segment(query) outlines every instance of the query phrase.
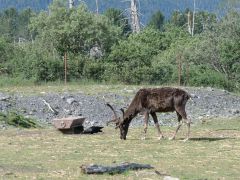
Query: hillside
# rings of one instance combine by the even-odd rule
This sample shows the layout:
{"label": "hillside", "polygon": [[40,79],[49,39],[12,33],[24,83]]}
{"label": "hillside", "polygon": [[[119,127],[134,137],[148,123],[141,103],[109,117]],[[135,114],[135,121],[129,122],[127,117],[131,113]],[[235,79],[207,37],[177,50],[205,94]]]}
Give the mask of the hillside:
{"label": "hillside", "polygon": [[[139,5],[141,16],[141,21],[145,24],[151,15],[158,10],[161,10],[166,17],[169,17],[173,10],[183,10],[187,8],[193,9],[193,1],[191,0],[170,0],[172,1],[166,0],[151,0],[151,3],[149,3],[149,0],[141,0]],[[7,8],[14,7],[19,10],[29,8],[33,9],[35,11],[46,10],[48,6],[52,1],[53,0],[13,0],[9,1],[5,0],[0,0],[0,10],[2,10]],[[99,10],[102,14],[106,9],[111,8],[116,8],[126,10],[130,7],[130,2],[126,1],[112,0],[103,0],[99,1]],[[221,0],[203,0],[199,1],[196,1],[196,6],[198,10],[204,10],[212,12],[217,12]],[[93,11],[95,11],[96,7],[95,0],[84,0],[86,1],[81,1],[86,3],[89,8]],[[66,7],[68,1],[66,0]]]}
{"label": "hillside", "polygon": [[[213,87],[239,92],[240,84],[239,52],[240,46],[239,28],[240,24],[240,12],[229,8],[224,10],[217,0],[211,1],[208,5],[209,10],[221,12],[222,17],[202,9],[206,8],[205,0],[196,0],[196,13],[184,8],[190,6],[192,1],[166,1],[162,0],[140,1],[141,22],[147,26],[142,26],[140,33],[134,33],[126,16],[120,9],[113,9],[112,7],[126,9],[128,1],[107,1],[99,0],[100,12],[107,8],[103,15],[95,15],[95,1],[88,1],[89,8],[80,4],[71,10],[67,9],[67,0],[57,0],[46,10],[36,14],[31,9],[19,10],[12,8],[3,10],[0,14],[0,86],[25,84],[39,84],[47,82],[80,81],[99,83],[120,83],[131,85],[147,84],[154,85],[181,85],[199,87]],[[170,11],[180,9],[183,11],[174,11],[167,21],[163,20]],[[154,11],[163,7],[164,14]],[[63,63],[63,54],[67,60]],[[21,2],[28,2],[19,0],[16,6]],[[225,8],[230,6],[225,3]],[[152,18],[148,19],[152,13]]]}

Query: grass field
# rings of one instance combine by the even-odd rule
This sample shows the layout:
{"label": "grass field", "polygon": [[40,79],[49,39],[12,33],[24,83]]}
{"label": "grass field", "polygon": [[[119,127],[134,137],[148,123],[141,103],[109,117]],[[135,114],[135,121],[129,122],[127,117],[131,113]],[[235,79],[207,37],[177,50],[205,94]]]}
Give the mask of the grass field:
{"label": "grass field", "polygon": [[54,84],[52,83],[40,85],[33,85],[13,86],[15,85],[9,86],[1,86],[0,89],[1,92],[15,93],[19,93],[27,95],[35,94],[52,93],[75,92],[79,92],[84,93],[90,95],[96,95],[100,93],[110,93],[125,94],[123,95],[130,94],[134,94],[133,91],[137,91],[139,89],[143,87],[158,87],[160,86],[140,85],[125,85],[117,84],[119,85],[109,84],[111,85],[105,84],[97,84],[85,83],[87,84],[82,83],[72,82],[73,83],[68,83],[66,87],[64,84]]}
{"label": "grass field", "polygon": [[[143,128],[130,128],[126,142],[119,139],[119,132],[112,127],[104,128],[104,133],[95,135],[63,135],[52,128],[26,130],[13,128],[0,131],[0,179],[161,179],[165,176],[156,175],[155,171],[182,179],[239,179],[240,175],[240,118],[208,120],[205,123],[193,124],[191,138],[188,142],[182,142],[186,130],[185,126],[179,133],[176,140],[172,141],[165,139],[158,141],[156,135],[156,130],[150,126],[146,140],[140,140]],[[121,163],[122,162],[132,162],[152,165],[156,169],[152,170],[128,171],[123,174],[111,175],[107,174],[101,175],[82,175],[80,165],[86,164],[112,165]],[[169,137],[173,132],[175,128],[162,127],[166,137]]]}

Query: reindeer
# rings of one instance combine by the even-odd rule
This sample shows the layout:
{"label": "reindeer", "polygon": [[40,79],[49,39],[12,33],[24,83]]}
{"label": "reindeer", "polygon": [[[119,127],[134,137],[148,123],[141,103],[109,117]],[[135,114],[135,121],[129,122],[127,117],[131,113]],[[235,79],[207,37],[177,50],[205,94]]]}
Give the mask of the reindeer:
{"label": "reindeer", "polygon": [[191,121],[187,117],[186,111],[185,110],[185,106],[187,102],[191,97],[187,92],[178,88],[165,87],[161,88],[148,88],[140,89],[136,94],[126,111],[121,109],[123,116],[122,118],[117,116],[115,109],[109,104],[107,104],[111,109],[113,111],[114,117],[113,119],[107,122],[107,126],[111,122],[116,122],[116,129],[120,127],[120,139],[126,140],[126,138],[128,131],[129,125],[133,118],[139,113],[144,113],[144,120],[145,124],[144,129],[144,138],[146,135],[148,126],[149,114],[152,116],[155,125],[158,132],[159,139],[164,138],[159,125],[156,113],[159,112],[172,112],[176,111],[178,119],[178,125],[173,136],[172,136],[171,140],[175,139],[175,137],[183,122],[186,123],[188,128],[186,136],[185,141],[189,139],[190,129],[190,125]]}

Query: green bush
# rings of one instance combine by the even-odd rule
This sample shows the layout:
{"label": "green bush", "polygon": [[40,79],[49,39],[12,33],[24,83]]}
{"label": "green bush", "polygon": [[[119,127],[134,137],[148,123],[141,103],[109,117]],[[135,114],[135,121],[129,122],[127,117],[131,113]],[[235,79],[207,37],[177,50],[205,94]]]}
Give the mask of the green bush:
{"label": "green bush", "polygon": [[76,55],[70,54],[68,57],[67,65],[67,69],[68,75],[69,80],[76,79],[74,80],[79,80],[83,78],[84,78],[83,75],[84,68],[85,64],[88,60],[88,58],[84,56],[79,54],[80,55]]}
{"label": "green bush", "polygon": [[87,60],[85,64],[83,70],[83,77],[89,79],[98,80],[96,81],[101,81],[102,79],[102,77],[104,73],[104,67],[102,62],[101,61]]}
{"label": "green bush", "polygon": [[41,127],[36,121],[30,118],[27,118],[21,115],[16,114],[18,113],[11,112],[7,114],[6,115],[2,113],[0,113],[0,121],[4,122],[9,125],[16,126],[14,127],[30,128],[37,128]]}
{"label": "green bush", "polygon": [[105,71],[104,71],[102,79],[106,82],[116,83],[117,82],[121,82],[121,77],[120,72],[121,74],[121,70],[118,65],[119,64],[113,63],[105,63],[104,66]]}
{"label": "green bush", "polygon": [[195,67],[190,67],[189,84],[189,85],[194,86],[206,86],[217,87],[231,90],[233,88],[232,86],[233,84],[229,81],[227,79],[223,74],[210,69],[202,66],[193,66]]}
{"label": "green bush", "polygon": [[151,68],[146,66],[140,66],[133,68],[130,66],[124,66],[121,73],[120,74],[121,82],[128,84],[134,84],[149,83],[149,82],[151,78]]}
{"label": "green bush", "polygon": [[63,73],[64,69],[63,67],[63,63],[60,63],[61,61],[54,59],[40,59],[33,65],[35,66],[33,71],[34,77],[36,80],[36,82],[43,81],[54,81],[58,79],[63,79]]}
{"label": "green bush", "polygon": [[37,44],[32,44],[34,45],[29,45],[23,48],[19,48],[19,49],[15,51],[15,54],[13,58],[8,61],[5,65],[7,67],[9,75],[13,77],[21,77],[27,79],[31,79],[35,81],[35,82],[48,81],[53,81],[64,78],[63,77],[64,70],[63,65],[63,60],[58,56],[54,56],[45,49],[43,49]]}
{"label": "green bush", "polygon": [[162,63],[158,63],[160,64],[153,65],[152,70],[151,68],[152,72],[150,82],[150,83],[157,84],[167,84],[171,83],[172,78],[174,69],[173,65],[166,63],[167,64]]}

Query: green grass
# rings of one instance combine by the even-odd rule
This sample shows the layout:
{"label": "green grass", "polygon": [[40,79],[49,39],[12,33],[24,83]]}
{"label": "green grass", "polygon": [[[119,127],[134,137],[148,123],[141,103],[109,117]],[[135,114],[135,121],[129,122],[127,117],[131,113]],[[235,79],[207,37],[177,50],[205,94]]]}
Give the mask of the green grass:
{"label": "green grass", "polygon": [[79,92],[91,95],[95,95],[101,93],[112,93],[125,94],[123,95],[129,94],[133,94],[133,91],[137,91],[139,88],[146,87],[158,87],[160,86],[152,85],[135,85],[117,84],[99,83],[94,81],[88,80],[76,80],[69,82],[68,81],[66,86],[63,81],[49,82],[42,82],[39,84],[34,83],[34,81],[32,80],[23,79],[19,77],[19,78],[0,77],[0,91],[2,92],[15,93],[21,93],[26,95],[33,94],[43,94],[49,92],[55,92],[59,93],[68,92]]}
{"label": "green grass", "polygon": [[[145,87],[153,87],[170,86],[177,87],[179,86],[175,84],[155,85],[150,85],[146,84],[136,85],[117,84],[101,83],[95,81],[89,80],[74,80],[70,82],[67,82],[67,85],[64,85],[64,82],[59,80],[60,81],[50,82],[42,82],[38,84],[34,83],[34,81],[30,79],[31,80],[24,79],[20,77],[18,78],[12,78],[6,77],[2,76],[4,77],[0,77],[0,91],[2,92],[15,93],[19,93],[27,95],[34,94],[43,94],[49,92],[55,92],[59,93],[68,92],[79,92],[84,93],[90,95],[96,95],[100,93],[116,93],[122,95],[132,95],[139,89]],[[236,91],[232,93],[236,94],[234,95],[240,95],[240,91]],[[191,88],[195,89],[195,87]],[[192,87],[187,87],[190,88]]]}
{"label": "green grass", "polygon": [[72,82],[73,83],[68,83],[66,86],[63,84],[48,83],[39,85],[35,85],[9,86],[2,86],[0,89],[1,92],[15,93],[19,93],[27,95],[36,94],[54,93],[54,92],[58,93],[69,92],[78,92],[83,93],[89,95],[96,95],[100,93],[108,93],[129,94],[133,94],[133,91],[135,91],[144,86],[130,85],[113,85],[101,84],[103,85],[97,84],[89,84],[85,83],[81,84],[80,83]]}
{"label": "green grass", "polygon": [[[95,135],[64,135],[52,128],[45,129],[23,130],[16,129],[0,130],[0,179],[145,179],[161,179],[164,177],[155,174],[155,170],[166,174],[183,179],[238,179],[240,176],[240,118],[234,119],[218,119],[206,121],[204,124],[197,124],[192,127],[191,139],[187,142],[182,142],[186,130],[185,126],[179,133],[176,140],[170,141],[166,139],[159,141],[156,136],[156,131],[154,127],[150,127],[147,136],[147,140],[140,140],[143,128],[130,128],[127,141],[123,141],[119,139],[119,132],[112,127],[104,128],[104,133]],[[125,173],[112,176],[108,174],[100,175],[85,175],[81,173],[80,165],[86,164],[112,165],[121,163],[122,162],[133,162],[153,165],[156,168],[153,170],[129,171]],[[165,136],[169,137],[173,132],[175,128],[162,127]]]}

